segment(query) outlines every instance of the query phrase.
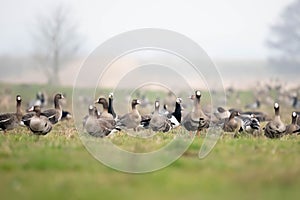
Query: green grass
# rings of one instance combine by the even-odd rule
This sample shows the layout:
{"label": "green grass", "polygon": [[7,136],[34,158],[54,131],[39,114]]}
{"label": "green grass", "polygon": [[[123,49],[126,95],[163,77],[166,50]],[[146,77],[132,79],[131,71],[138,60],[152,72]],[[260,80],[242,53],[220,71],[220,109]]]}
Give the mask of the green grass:
{"label": "green grass", "polygon": [[[9,132],[5,135],[0,131],[0,189],[1,199],[112,199],[226,199],[298,199],[300,194],[299,186],[300,182],[300,136],[287,136],[280,139],[272,140],[262,137],[253,137],[246,135],[242,135],[238,138],[234,138],[230,135],[223,135],[211,153],[201,161],[198,157],[198,152],[204,140],[203,136],[197,137],[187,151],[176,161],[168,167],[154,172],[143,174],[131,174],[120,172],[105,166],[91,156],[81,142],[72,121],[58,123],[47,136],[34,136],[25,128],[18,128]],[[165,134],[159,133],[153,139],[146,142],[144,139],[132,138],[122,133],[111,139],[113,143],[128,151],[147,152],[152,151],[164,145],[174,137],[171,133]],[[25,102],[33,98],[37,90],[44,89],[51,95],[57,91],[66,92],[69,98],[72,94],[72,88],[61,88],[36,85],[13,85],[1,83],[1,88],[10,88],[12,96],[20,92]],[[240,97],[243,102],[250,102],[253,94],[248,91],[242,91]],[[290,120],[290,110],[285,111],[283,119],[287,124]],[[229,99],[228,103],[234,105],[234,99]],[[14,101],[10,107],[14,109]],[[272,107],[267,112],[272,113]],[[153,93],[150,98],[154,99]],[[104,92],[108,95],[108,90]]]}
{"label": "green grass", "polygon": [[[155,172],[144,174],[129,174],[110,169],[93,158],[86,150],[82,144],[74,128],[70,122],[62,122],[47,136],[38,137],[33,135],[27,130],[23,128],[19,128],[4,135],[0,134],[0,191],[2,199],[52,199],[56,198],[73,199],[101,198],[128,199],[152,199],[156,198],[173,199],[241,199],[290,199],[297,198],[300,194],[298,187],[300,183],[300,138],[295,136],[286,137],[279,140],[270,140],[262,137],[256,138],[245,136],[235,139],[230,136],[226,135],[221,138],[211,153],[204,159],[200,160],[197,155],[204,137],[196,137],[189,149],[182,157],[166,168]],[[124,141],[121,145],[129,146],[137,141],[124,134],[121,134],[111,140],[118,141]],[[167,135],[166,138],[172,138],[172,135]]]}

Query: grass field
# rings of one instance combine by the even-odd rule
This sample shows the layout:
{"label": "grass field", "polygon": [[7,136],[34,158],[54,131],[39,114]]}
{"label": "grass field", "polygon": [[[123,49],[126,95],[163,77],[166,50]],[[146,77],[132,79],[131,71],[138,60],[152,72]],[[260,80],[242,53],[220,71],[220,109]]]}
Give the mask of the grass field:
{"label": "grass field", "polygon": [[[130,174],[117,171],[105,166],[91,156],[81,142],[72,121],[63,121],[56,125],[51,133],[46,136],[40,137],[34,136],[25,128],[18,128],[5,135],[0,132],[0,189],[1,199],[111,199],[250,199],[298,199],[300,194],[300,137],[294,136],[287,136],[276,140],[272,140],[261,137],[256,138],[246,135],[236,138],[229,135],[223,135],[211,153],[201,161],[198,157],[198,152],[204,139],[204,136],[197,137],[182,157],[166,168],[154,172],[143,174]],[[124,134],[113,140],[126,148],[137,141]],[[173,136],[160,134],[156,137],[164,137],[169,138]],[[13,92],[17,90],[19,86],[12,88]],[[120,141],[127,141],[123,145]],[[23,88],[22,93],[27,93]]]}

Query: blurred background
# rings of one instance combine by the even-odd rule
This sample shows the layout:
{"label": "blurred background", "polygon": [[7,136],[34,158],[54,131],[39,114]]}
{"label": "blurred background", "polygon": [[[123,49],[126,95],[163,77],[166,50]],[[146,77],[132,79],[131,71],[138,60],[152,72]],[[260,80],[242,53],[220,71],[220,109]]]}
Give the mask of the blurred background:
{"label": "blurred background", "polygon": [[[74,92],[72,87],[80,68],[91,53],[106,40],[127,31],[143,28],[156,28],[167,29],[185,35],[200,45],[219,69],[226,89],[227,105],[243,109],[251,109],[266,112],[269,116],[273,116],[273,101],[280,102],[282,119],[288,125],[291,120],[291,112],[300,108],[299,94],[300,50],[300,0],[224,0],[191,0],[187,1],[167,0],[162,1],[118,0],[0,0],[0,112],[12,112],[15,108],[14,95],[20,94],[23,100],[22,109],[28,108],[32,101],[39,100],[46,107],[53,107],[53,95],[59,91],[67,98],[62,102],[63,110],[73,113],[71,97]],[[275,140],[271,140],[263,137],[251,137],[247,135],[233,139],[233,135],[224,135],[206,159],[198,160],[198,152],[204,140],[204,136],[196,137],[189,149],[177,160],[167,168],[151,173],[135,175],[119,172],[101,164],[85,149],[74,126],[74,118],[57,124],[49,135],[35,138],[29,130],[19,127],[8,134],[0,134],[0,191],[2,199],[91,199],[96,197],[112,199],[186,199],[242,199],[294,199],[299,198],[300,172],[300,140],[298,135]],[[147,145],[138,138],[127,137],[125,134],[112,139],[113,143],[136,152],[146,152],[153,147],[159,148],[172,139],[173,135],[160,134]],[[142,60],[160,59],[159,55],[148,51],[144,54],[137,53],[119,60],[109,72],[113,74],[124,66],[130,68],[135,64],[134,55]],[[96,100],[90,94],[94,86],[87,75],[86,80],[79,82],[80,86],[93,86],[78,92],[81,96],[74,112],[82,108],[87,115],[87,106]],[[152,102],[161,94],[156,91],[146,95],[137,90],[135,96],[148,103],[143,109],[148,113],[153,110]],[[110,84],[114,77],[107,76],[106,88],[101,88],[95,94],[108,95],[111,91]],[[209,110],[210,97],[208,91],[203,91],[202,103]],[[119,100],[121,95],[115,94],[116,112],[123,107]],[[180,95],[188,109],[192,104],[185,93]],[[135,78],[137,70],[118,84]],[[180,79],[176,79],[174,87],[181,83]],[[131,93],[124,90],[124,96]],[[215,91],[211,91],[215,95],[219,94]],[[162,85],[154,85],[158,88]]]}
{"label": "blurred background", "polygon": [[132,0],[124,1],[115,0],[105,1],[91,0],[87,1],[77,0],[72,1],[64,0],[32,0],[22,1],[12,0],[8,1],[2,0],[0,10],[0,70],[0,81],[12,83],[48,83],[66,86],[72,86],[77,73],[87,56],[101,43],[118,34],[131,30],[141,28],[162,28],[178,32],[197,42],[207,53],[219,69],[226,87],[232,87],[241,89],[255,87],[258,82],[279,82],[286,87],[293,87],[298,84],[300,45],[299,41],[300,33],[300,0],[266,0],[262,2],[258,0],[247,1],[229,0],[225,1],[209,0],[173,1],[169,0],[157,2]]}

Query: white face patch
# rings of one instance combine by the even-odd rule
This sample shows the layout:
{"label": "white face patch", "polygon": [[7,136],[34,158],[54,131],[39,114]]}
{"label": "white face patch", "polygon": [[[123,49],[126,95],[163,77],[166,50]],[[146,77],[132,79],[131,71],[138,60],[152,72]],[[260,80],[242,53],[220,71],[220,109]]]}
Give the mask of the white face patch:
{"label": "white face patch", "polygon": [[18,95],[17,100],[20,101],[21,99],[20,95],[19,97]]}
{"label": "white face patch", "polygon": [[181,98],[177,98],[176,101],[177,103],[181,103],[182,99]]}
{"label": "white face patch", "polygon": [[298,116],[297,115],[296,112],[293,112],[292,115],[294,117]]}
{"label": "white face patch", "polygon": [[141,101],[139,100],[137,100],[137,104],[141,104]]}
{"label": "white face patch", "polygon": [[197,91],[196,94],[198,96],[202,95],[201,94],[200,91]]}
{"label": "white face patch", "polygon": [[159,106],[159,102],[157,100],[155,103],[155,107],[158,107]]}
{"label": "white face patch", "polygon": [[275,103],[274,106],[275,108],[279,108],[279,104],[277,103]]}
{"label": "white face patch", "polygon": [[92,110],[93,108],[92,104],[91,106],[90,104],[89,109]]}

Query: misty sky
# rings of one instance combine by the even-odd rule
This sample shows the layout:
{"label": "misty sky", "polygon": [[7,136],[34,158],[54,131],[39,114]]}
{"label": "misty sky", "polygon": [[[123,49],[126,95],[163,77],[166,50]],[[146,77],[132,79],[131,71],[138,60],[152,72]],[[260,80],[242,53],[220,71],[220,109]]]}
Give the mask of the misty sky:
{"label": "misty sky", "polygon": [[259,59],[264,58],[269,54],[264,43],[269,33],[269,27],[277,21],[281,12],[293,0],[226,0],[222,1],[218,0],[191,0],[185,1],[165,0],[161,1],[155,0],[148,1],[134,0],[84,0],[28,0],[24,1],[18,0],[0,0],[1,4],[0,9],[0,54],[13,54],[22,55],[31,54],[33,42],[31,38],[31,34],[35,29],[35,18],[42,14],[47,12],[56,5],[62,3],[71,9],[74,19],[78,22],[81,32],[84,37],[83,53],[87,54],[104,41],[111,37],[120,33],[134,29],[148,27],[169,29],[183,34],[189,37],[195,41],[207,51],[208,55],[214,58],[229,59]]}

